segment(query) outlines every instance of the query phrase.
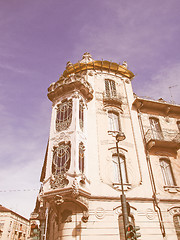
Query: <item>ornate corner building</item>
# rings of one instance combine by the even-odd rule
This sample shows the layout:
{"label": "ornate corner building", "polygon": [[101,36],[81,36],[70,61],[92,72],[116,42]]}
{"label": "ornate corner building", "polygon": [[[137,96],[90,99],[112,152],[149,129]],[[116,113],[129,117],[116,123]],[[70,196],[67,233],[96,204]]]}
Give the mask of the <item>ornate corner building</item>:
{"label": "ornate corner building", "polygon": [[124,234],[120,199],[121,191],[121,182],[119,174],[119,168],[115,137],[118,132],[123,132],[126,138],[119,145],[120,162],[123,184],[127,200],[130,206],[129,215],[129,221],[140,226],[142,240],[180,239],[180,177],[179,173],[180,167],[180,106],[167,103],[161,99],[157,101],[137,97],[133,92],[131,82],[134,77],[133,73],[128,70],[126,61],[121,65],[113,62],[93,60],[89,53],[85,53],[81,61],[75,64],[68,62],[65,70],[57,82],[51,84],[48,90],[48,97],[52,103],[52,114],[49,139],[41,175],[42,186],[37,199],[36,206],[31,218],[40,221],[41,239],[52,240],[86,240],[95,239],[112,240],[125,239]]}

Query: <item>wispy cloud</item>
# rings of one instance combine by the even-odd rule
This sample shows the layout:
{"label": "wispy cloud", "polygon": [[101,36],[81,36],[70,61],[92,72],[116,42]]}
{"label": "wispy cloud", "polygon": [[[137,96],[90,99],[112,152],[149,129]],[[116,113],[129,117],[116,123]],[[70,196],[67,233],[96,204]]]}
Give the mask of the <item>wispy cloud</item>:
{"label": "wispy cloud", "polygon": [[144,94],[155,99],[158,99],[162,97],[165,100],[170,101],[174,101],[178,104],[180,104],[180,94],[179,96],[180,88],[180,63],[175,63],[174,65],[170,64],[169,65],[162,68],[152,76],[152,80],[148,82],[144,82],[144,83],[141,88],[138,89],[138,94],[145,96],[144,95]]}

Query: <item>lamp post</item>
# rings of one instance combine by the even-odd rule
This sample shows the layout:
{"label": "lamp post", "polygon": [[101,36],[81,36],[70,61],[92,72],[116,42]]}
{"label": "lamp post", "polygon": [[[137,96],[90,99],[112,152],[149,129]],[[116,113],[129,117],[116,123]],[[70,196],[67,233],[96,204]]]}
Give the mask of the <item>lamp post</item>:
{"label": "lamp post", "polygon": [[126,138],[124,133],[123,132],[119,132],[116,136],[116,146],[118,158],[118,163],[119,167],[120,177],[121,189],[122,193],[120,197],[121,197],[121,203],[123,219],[124,228],[125,238],[126,240],[126,226],[127,226],[129,222],[128,217],[127,205],[126,201],[126,197],[124,191],[123,181],[122,174],[120,159],[119,152],[118,144],[119,142],[124,140]]}

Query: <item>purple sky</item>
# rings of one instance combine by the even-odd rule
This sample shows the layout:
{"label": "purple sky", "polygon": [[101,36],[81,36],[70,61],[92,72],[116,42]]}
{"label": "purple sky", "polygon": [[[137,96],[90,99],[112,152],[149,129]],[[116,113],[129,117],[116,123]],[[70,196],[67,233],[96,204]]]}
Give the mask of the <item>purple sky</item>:
{"label": "purple sky", "polygon": [[[134,92],[140,96],[147,96],[157,99],[162,97],[167,101],[171,100],[168,86],[178,86],[171,88],[174,102],[180,103],[180,47],[180,0],[153,0],[149,1],[141,0],[130,0],[126,1],[118,0],[93,0],[89,1],[79,0],[32,0],[28,1],[20,0],[0,0],[0,122],[1,126],[0,133],[0,203],[9,208],[29,218],[30,213],[34,208],[37,192],[32,189],[39,189],[39,179],[44,158],[49,133],[51,109],[51,103],[47,98],[47,89],[51,82],[57,81],[64,70],[68,60],[74,63],[81,59],[83,52],[89,51],[95,60],[107,60],[120,63],[125,59],[128,63],[128,67],[136,76],[133,81]],[[31,191],[1,192],[12,190],[22,190],[31,188]]]}

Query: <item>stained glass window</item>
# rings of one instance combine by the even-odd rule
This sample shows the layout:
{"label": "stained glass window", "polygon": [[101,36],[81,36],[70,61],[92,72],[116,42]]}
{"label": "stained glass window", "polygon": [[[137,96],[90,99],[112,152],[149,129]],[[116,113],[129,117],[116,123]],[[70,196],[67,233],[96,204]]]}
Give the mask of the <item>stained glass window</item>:
{"label": "stained glass window", "polygon": [[56,120],[56,130],[59,131],[66,130],[70,126],[72,119],[72,100],[67,100],[58,105]]}
{"label": "stained glass window", "polygon": [[52,173],[55,174],[62,174],[68,171],[70,167],[71,153],[71,147],[70,143],[65,144],[64,142],[60,144],[59,145],[59,146],[54,149],[53,158],[52,169]]}
{"label": "stained glass window", "polygon": [[83,102],[81,99],[79,102],[79,121],[80,127],[83,131],[84,123],[84,109]]}
{"label": "stained glass window", "polygon": [[79,169],[81,173],[84,173],[84,154],[85,148],[82,142],[79,144]]}

